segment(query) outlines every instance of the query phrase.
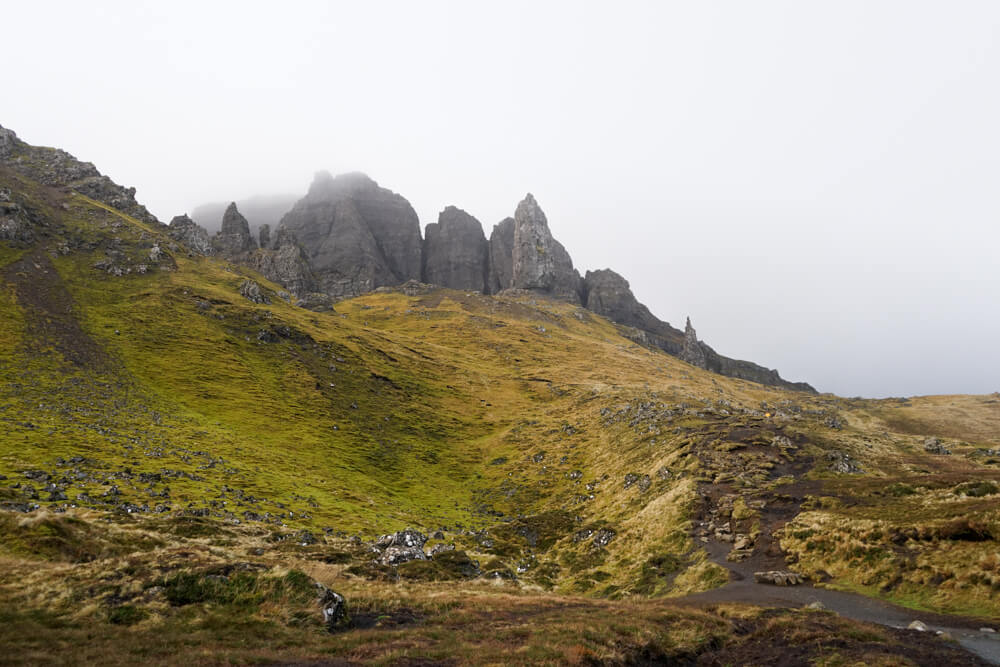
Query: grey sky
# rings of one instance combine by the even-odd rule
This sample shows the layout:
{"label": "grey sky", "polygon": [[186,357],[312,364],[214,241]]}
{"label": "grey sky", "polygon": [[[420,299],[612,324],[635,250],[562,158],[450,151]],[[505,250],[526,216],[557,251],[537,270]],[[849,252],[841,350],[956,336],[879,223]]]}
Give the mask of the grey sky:
{"label": "grey sky", "polygon": [[489,230],[531,190],[580,270],[610,267],[628,277],[638,298],[676,327],[689,313],[701,337],[723,354],[752,360],[839,394],[877,396],[1000,391],[1000,196],[1000,3],[899,1],[739,2],[230,2],[11,2],[3,9],[5,69],[0,86],[0,122],[31,143],[63,147],[123,184],[138,187],[138,198],[163,220],[208,201],[305,190],[315,170],[361,170],[409,199],[426,225],[448,203],[467,209]]}

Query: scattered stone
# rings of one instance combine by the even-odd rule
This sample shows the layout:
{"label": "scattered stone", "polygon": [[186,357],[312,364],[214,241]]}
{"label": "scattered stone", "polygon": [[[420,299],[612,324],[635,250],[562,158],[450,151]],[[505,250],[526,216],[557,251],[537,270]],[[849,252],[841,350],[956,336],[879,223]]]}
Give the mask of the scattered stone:
{"label": "scattered stone", "polygon": [[980,629],[979,627],[979,632],[983,633],[994,634],[997,632],[994,628],[990,627],[981,627]]}
{"label": "scattered stone", "polygon": [[294,541],[302,546],[308,546],[316,543],[317,541],[314,535],[309,530],[303,530],[293,536]]}
{"label": "scattered stone", "polygon": [[595,547],[602,548],[608,545],[613,540],[617,532],[609,528],[601,528],[594,534],[593,543]]}
{"label": "scattered stone", "polygon": [[805,579],[801,574],[789,571],[762,571],[754,573],[755,581],[760,584],[767,584],[781,586],[788,586],[799,585],[803,583]]}
{"label": "scattered stone", "polygon": [[928,627],[925,624],[918,620],[915,620],[907,626],[907,630],[912,630],[920,632],[924,632],[928,631]]}
{"label": "scattered stone", "polygon": [[417,531],[409,529],[395,533],[381,536],[374,544],[375,549],[382,552],[378,562],[384,565],[396,565],[413,560],[428,560],[423,548],[428,538]]}
{"label": "scattered stone", "polygon": [[431,558],[441,553],[450,551],[454,551],[456,548],[454,544],[445,544],[437,544],[431,548],[427,555]]}
{"label": "scattered stone", "polygon": [[930,437],[924,440],[924,450],[928,453],[939,455],[950,455],[951,451],[945,447],[939,439],[935,437]]}
{"label": "scattered stone", "polygon": [[821,602],[817,600],[812,602],[805,606],[805,609],[809,610],[818,611],[826,609],[825,605]]}
{"label": "scattered stone", "polygon": [[834,450],[827,452],[826,457],[830,464],[830,469],[836,472],[847,474],[861,474],[863,471],[856,461],[851,458],[847,453],[839,450]]}
{"label": "scattered stone", "polygon": [[241,295],[253,303],[262,304],[266,304],[270,303],[270,299],[261,291],[259,284],[252,280],[246,279],[240,285],[239,290]]}

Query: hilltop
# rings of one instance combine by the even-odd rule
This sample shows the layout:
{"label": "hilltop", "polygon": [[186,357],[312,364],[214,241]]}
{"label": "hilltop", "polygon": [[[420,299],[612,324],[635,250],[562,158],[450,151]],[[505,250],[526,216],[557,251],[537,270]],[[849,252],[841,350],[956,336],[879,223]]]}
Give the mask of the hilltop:
{"label": "hilltop", "polygon": [[[785,654],[803,662],[830,656],[888,664],[933,660],[981,664],[943,638],[859,623],[821,610],[760,609],[776,587],[746,583],[754,599],[726,598],[733,583],[762,571],[802,577],[805,591],[854,591],[923,612],[961,614],[949,627],[992,625],[1000,614],[1000,396],[944,396],[883,400],[847,399],[716,374],[692,327],[658,334],[680,347],[671,354],[657,341],[656,318],[624,295],[618,274],[590,271],[573,299],[569,256],[557,245],[533,196],[522,201],[513,218],[510,277],[504,263],[428,262],[440,248],[466,247],[476,228],[455,208],[414,246],[389,235],[372,247],[383,254],[348,280],[336,246],[323,266],[304,235],[318,225],[291,223],[335,211],[333,226],[375,233],[377,216],[337,189],[381,193],[362,177],[322,179],[285,219],[273,245],[254,242],[234,205],[214,238],[188,220],[162,225],[125,189],[59,150],[27,146],[0,129],[0,522],[2,640],[15,663],[323,661],[504,661],[515,650],[521,662],[601,662],[760,663]],[[301,284],[261,269],[299,264]],[[406,210],[399,199],[380,193],[375,212]],[[483,276],[484,290],[439,286]],[[348,615],[319,613],[340,608],[332,590],[345,596]],[[333,294],[330,286],[362,285],[360,294]]]}

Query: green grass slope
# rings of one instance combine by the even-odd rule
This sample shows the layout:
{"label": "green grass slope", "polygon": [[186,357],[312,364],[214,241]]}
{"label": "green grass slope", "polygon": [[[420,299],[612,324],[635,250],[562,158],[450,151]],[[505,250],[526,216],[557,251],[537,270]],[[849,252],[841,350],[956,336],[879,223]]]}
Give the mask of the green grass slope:
{"label": "green grass slope", "polygon": [[[618,327],[582,308],[515,291],[495,298],[410,284],[338,303],[335,312],[317,313],[289,305],[276,286],[241,266],[191,254],[155,226],[76,193],[44,186],[0,166],[0,184],[31,223],[33,239],[0,242],[0,513],[2,519],[0,599],[29,611],[7,620],[41,633],[59,618],[178,629],[193,621],[189,606],[170,603],[171,571],[207,578],[244,562],[263,579],[240,593],[208,587],[228,605],[251,598],[264,607],[259,620],[291,631],[303,596],[278,579],[291,569],[386,604],[395,581],[445,590],[417,582],[459,578],[468,557],[485,573],[469,595],[489,595],[497,581],[508,595],[540,593],[618,599],[676,596],[721,586],[730,576],[706,551],[722,522],[749,542],[749,561],[794,568],[817,581],[919,607],[1000,616],[1000,468],[1000,399],[995,396],[872,401],[787,392],[705,372],[625,338]],[[394,567],[374,565],[366,540],[411,525],[463,555]],[[244,280],[258,281],[269,303],[254,303],[240,294]],[[610,635],[578,650],[612,658]],[[924,447],[931,436],[950,454]]]}

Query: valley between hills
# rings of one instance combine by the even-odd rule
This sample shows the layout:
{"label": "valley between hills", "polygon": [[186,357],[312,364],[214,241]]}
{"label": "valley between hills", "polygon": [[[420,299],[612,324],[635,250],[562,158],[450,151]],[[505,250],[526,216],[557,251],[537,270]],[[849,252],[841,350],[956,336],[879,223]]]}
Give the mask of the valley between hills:
{"label": "valley between hills", "polygon": [[[433,232],[404,241],[386,216],[403,205],[366,180],[320,177],[272,239],[254,238],[234,205],[214,238],[187,218],[164,225],[94,167],[58,150],[28,146],[0,127],[0,452],[0,664],[389,664],[976,665],[1000,662],[1000,395],[953,395],[874,400],[822,394],[755,364],[722,356],[697,338],[651,316],[615,272],[578,274],[530,195],[492,241],[452,210]],[[433,238],[460,238],[428,250]]]}

